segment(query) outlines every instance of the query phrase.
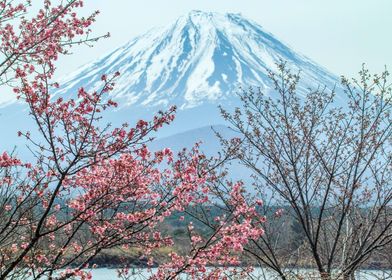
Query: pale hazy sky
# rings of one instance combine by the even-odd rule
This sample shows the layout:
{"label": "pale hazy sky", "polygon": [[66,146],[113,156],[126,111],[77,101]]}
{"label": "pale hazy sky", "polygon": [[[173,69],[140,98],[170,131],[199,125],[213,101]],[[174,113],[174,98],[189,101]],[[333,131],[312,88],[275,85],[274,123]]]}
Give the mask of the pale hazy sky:
{"label": "pale hazy sky", "polygon": [[102,34],[108,31],[112,34],[111,38],[98,42],[95,48],[82,47],[74,50],[74,55],[59,61],[59,75],[64,75],[82,64],[90,61],[130,40],[134,37],[154,27],[168,25],[179,17],[195,9],[206,11],[239,13],[257,22],[274,35],[297,51],[307,56],[337,74],[355,75],[365,61],[371,70],[380,71],[387,65],[392,66],[392,0],[259,0],[137,0],[85,0],[85,10],[90,11],[98,9],[101,13],[94,27],[96,34]]}

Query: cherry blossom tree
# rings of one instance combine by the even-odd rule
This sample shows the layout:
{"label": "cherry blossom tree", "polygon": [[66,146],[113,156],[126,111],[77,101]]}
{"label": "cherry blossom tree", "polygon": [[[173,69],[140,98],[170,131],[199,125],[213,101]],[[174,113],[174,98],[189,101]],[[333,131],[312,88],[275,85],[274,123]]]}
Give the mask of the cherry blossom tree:
{"label": "cherry blossom tree", "polygon": [[[117,72],[111,76],[103,75],[101,87],[93,92],[82,88],[76,93],[69,93],[59,96],[52,94],[59,85],[52,80],[56,67],[56,61],[60,55],[66,55],[74,44],[90,44],[101,37],[92,37],[90,28],[98,12],[88,17],[79,17],[78,12],[83,5],[83,1],[72,0],[51,2],[45,0],[42,7],[34,17],[30,1],[15,1],[1,0],[0,5],[0,16],[1,56],[0,71],[1,83],[12,88],[20,102],[26,105],[36,127],[29,131],[21,131],[17,134],[25,140],[35,160],[27,162],[6,151],[0,155],[0,279],[28,278],[33,279],[65,279],[73,277],[88,279],[92,277],[88,269],[96,256],[108,249],[117,248],[142,250],[150,265],[154,264],[152,253],[161,247],[174,248],[173,238],[160,232],[160,224],[172,215],[195,216],[195,211],[203,211],[212,205],[218,205],[218,196],[226,200],[219,215],[205,215],[198,219],[208,226],[208,230],[203,232],[194,224],[188,222],[189,250],[181,255],[172,249],[167,263],[162,263],[153,279],[175,279],[182,273],[187,273],[194,279],[223,279],[226,272],[221,268],[206,269],[209,265],[232,266],[240,264],[239,257],[249,239],[257,239],[263,232],[256,206],[245,199],[243,184],[226,182],[222,173],[218,172],[221,161],[208,159],[196,148],[175,155],[168,149],[152,152],[146,147],[150,134],[174,119],[175,107],[159,113],[149,121],[140,120],[133,126],[125,123],[118,128],[104,122],[103,112],[117,106],[109,97],[109,93],[114,89]],[[126,266],[119,275],[127,275]],[[224,181],[225,191],[218,191]]]}

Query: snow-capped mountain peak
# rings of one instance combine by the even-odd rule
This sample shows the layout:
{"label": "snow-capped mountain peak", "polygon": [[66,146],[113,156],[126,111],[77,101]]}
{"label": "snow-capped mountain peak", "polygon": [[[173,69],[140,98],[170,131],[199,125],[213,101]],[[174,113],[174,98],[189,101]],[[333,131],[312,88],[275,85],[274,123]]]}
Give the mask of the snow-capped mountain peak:
{"label": "snow-capped mountain peak", "polygon": [[275,63],[281,60],[286,61],[291,65],[301,69],[305,88],[310,81],[330,85],[336,81],[334,76],[305,57],[295,52],[282,43],[256,23],[246,19],[239,14],[225,14],[197,11],[192,11],[188,14],[181,17],[166,28],[155,29],[138,37],[107,55],[83,67],[63,79],[61,92],[75,91],[80,85],[91,89],[99,85],[101,75],[113,73],[118,70],[121,74],[112,96],[124,106],[151,108],[164,107],[174,104],[183,109],[198,107],[206,103],[213,104],[219,102],[230,100],[240,86],[259,86],[266,89],[270,86],[267,76],[267,69],[275,68]]}

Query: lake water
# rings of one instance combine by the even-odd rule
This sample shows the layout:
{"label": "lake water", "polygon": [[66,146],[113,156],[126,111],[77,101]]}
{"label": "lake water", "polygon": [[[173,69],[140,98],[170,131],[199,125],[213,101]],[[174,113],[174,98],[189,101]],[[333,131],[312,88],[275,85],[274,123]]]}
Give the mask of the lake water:
{"label": "lake water", "polygon": [[[364,270],[356,274],[356,280],[385,280],[392,279],[392,271],[386,271],[368,270]],[[92,270],[93,280],[104,280],[117,279],[117,271],[114,269],[109,269],[103,268],[101,269],[96,269]],[[252,273],[251,277],[247,277],[242,279],[263,280],[271,280],[278,279],[275,274],[271,272],[261,268],[256,268]],[[130,276],[129,279],[138,280],[143,280],[147,279],[154,273],[155,269],[150,270],[144,269],[133,270],[134,275]],[[318,279],[315,277],[311,277],[312,270],[296,269],[292,271],[295,273],[299,273],[305,277],[301,279]],[[184,280],[189,279],[185,274],[180,278]]]}

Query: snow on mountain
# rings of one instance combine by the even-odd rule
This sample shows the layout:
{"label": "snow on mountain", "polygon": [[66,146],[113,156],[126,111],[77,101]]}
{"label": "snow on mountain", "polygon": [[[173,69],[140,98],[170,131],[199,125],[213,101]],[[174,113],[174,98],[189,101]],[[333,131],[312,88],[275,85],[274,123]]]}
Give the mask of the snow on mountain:
{"label": "snow on mountain", "polygon": [[201,106],[205,104],[214,104],[230,101],[240,86],[259,86],[267,90],[271,86],[267,77],[267,69],[273,69],[278,61],[287,61],[291,67],[301,69],[303,81],[303,89],[315,83],[319,83],[330,86],[335,83],[336,77],[304,56],[300,55],[278,40],[256,23],[237,14],[222,14],[193,11],[182,17],[166,28],[155,29],[132,40],[128,43],[105,56],[83,67],[63,79],[61,93],[71,92],[82,86],[89,88],[96,88],[100,83],[101,74],[109,74],[118,71],[122,74],[117,81],[113,97],[125,107],[140,108],[164,108],[173,104],[184,110]]}

